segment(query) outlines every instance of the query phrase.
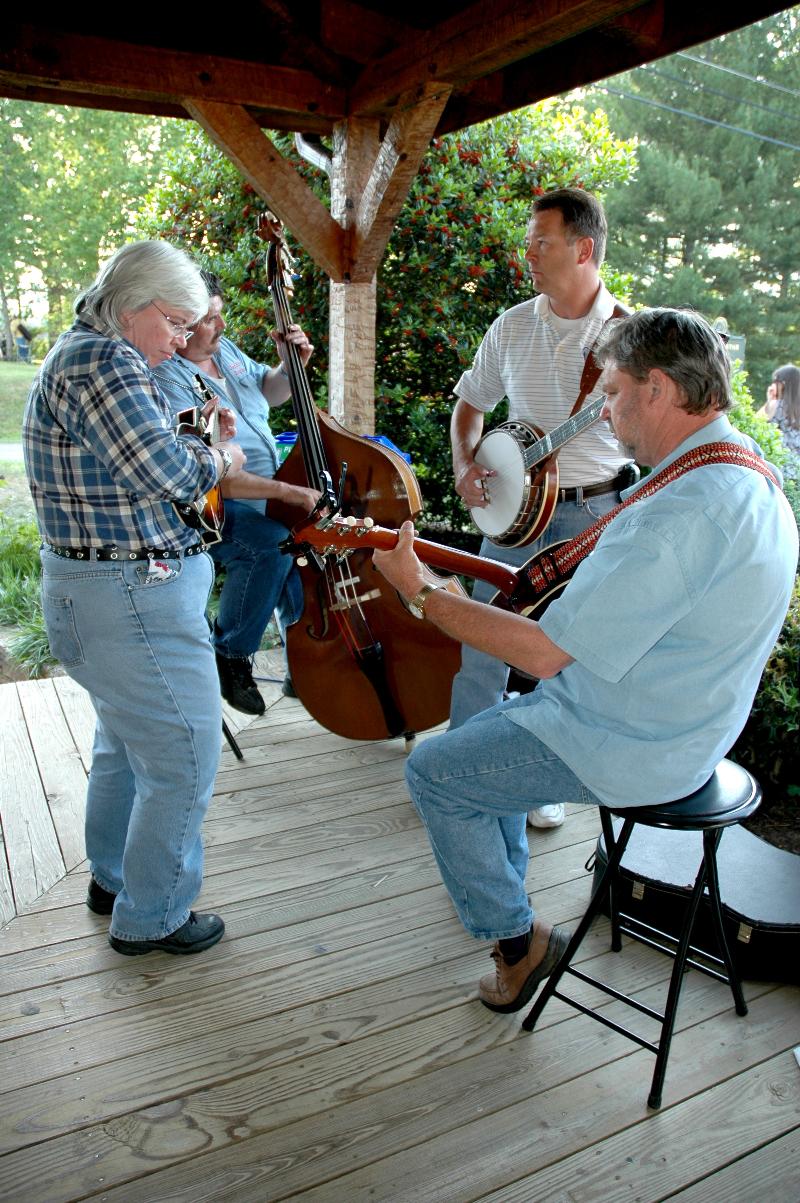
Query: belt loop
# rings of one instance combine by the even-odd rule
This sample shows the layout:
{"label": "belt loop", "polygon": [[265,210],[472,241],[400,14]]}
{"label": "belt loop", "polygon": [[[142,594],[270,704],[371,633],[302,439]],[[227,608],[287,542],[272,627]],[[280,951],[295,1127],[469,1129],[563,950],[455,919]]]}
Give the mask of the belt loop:
{"label": "belt loop", "polygon": [[88,550],[88,557],[90,561],[97,561],[98,557],[97,553],[98,549],[94,547],[90,547]]}
{"label": "belt loop", "polygon": [[584,504],[584,491],[582,486],[576,486],[575,491],[575,503],[579,508],[583,508]]}

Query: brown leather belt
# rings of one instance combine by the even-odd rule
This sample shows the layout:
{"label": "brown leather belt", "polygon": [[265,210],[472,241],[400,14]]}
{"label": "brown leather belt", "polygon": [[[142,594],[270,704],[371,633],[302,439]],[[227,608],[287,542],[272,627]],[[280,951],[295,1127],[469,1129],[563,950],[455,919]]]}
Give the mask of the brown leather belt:
{"label": "brown leather belt", "polygon": [[563,488],[558,488],[558,501],[576,501],[580,495],[584,498],[612,493],[616,493],[626,485],[627,477],[619,473],[615,478],[601,482],[584,486]]}
{"label": "brown leather belt", "polygon": [[80,547],[56,546],[45,542],[47,549],[58,556],[72,560],[101,561],[129,561],[153,559],[178,559],[196,555],[205,550],[204,544],[196,543],[187,548],[178,550],[169,550],[154,548],[120,549],[115,546],[97,548],[86,546]]}

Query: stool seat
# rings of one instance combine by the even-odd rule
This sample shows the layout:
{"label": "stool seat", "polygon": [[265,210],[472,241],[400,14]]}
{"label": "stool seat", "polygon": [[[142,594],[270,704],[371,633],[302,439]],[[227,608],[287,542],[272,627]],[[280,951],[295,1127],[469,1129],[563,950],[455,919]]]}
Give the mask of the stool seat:
{"label": "stool seat", "polygon": [[[706,785],[687,797],[666,804],[621,808],[599,806],[608,861],[587,909],[566,948],[521,1027],[531,1032],[548,1000],[554,996],[657,1055],[647,1104],[656,1110],[661,1104],[662,1090],[684,971],[690,966],[729,985],[737,1014],[746,1015],[747,1009],[739,978],[727,944],[723,925],[716,854],[723,830],[754,814],[761,802],[760,786],[746,770],[734,762],[723,759]],[[636,823],[652,827],[701,833],[703,854],[678,939],[619,910],[619,867]],[[571,962],[607,897],[609,902],[612,951],[622,949],[622,933],[671,956],[674,960],[664,1012],[659,1012],[572,966]],[[660,1023],[660,1036],[655,1043],[620,1025],[608,1016],[559,990],[559,982],[567,973]],[[691,942],[701,900],[707,894],[719,956],[694,948]],[[615,839],[611,815],[623,819],[622,831]]]}
{"label": "stool seat", "polygon": [[704,830],[708,828],[729,826],[749,818],[760,806],[761,794],[758,784],[748,771],[738,764],[726,759],[721,762],[708,782],[698,790],[684,798],[669,803],[643,807],[608,808],[613,815],[652,827],[679,830]]}

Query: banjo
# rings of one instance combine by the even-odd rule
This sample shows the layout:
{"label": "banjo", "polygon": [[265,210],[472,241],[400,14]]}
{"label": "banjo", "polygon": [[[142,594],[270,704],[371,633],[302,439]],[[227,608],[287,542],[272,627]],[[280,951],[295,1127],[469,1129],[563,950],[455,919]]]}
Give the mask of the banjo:
{"label": "banjo", "polygon": [[475,462],[497,473],[487,483],[488,505],[469,509],[472,522],[484,536],[499,546],[508,547],[524,546],[539,537],[551,521],[558,500],[559,474],[555,453],[562,446],[598,420],[606,399],[604,394],[546,435],[532,423],[520,420],[506,422],[484,436],[475,453]]}
{"label": "banjo", "polygon": [[627,315],[630,311],[617,302],[611,316],[601,329],[586,358],[579,386],[580,392],[568,419],[548,434],[527,421],[515,420],[504,423],[483,437],[474,455],[475,462],[497,473],[487,482],[489,493],[486,506],[469,508],[472,522],[487,539],[502,547],[522,547],[538,538],[546,529],[552,518],[558,499],[559,475],[556,457],[559,449],[598,420],[606,398],[602,396],[582,409],[582,403],[595,387],[601,371],[594,357],[594,352],[608,324]]}

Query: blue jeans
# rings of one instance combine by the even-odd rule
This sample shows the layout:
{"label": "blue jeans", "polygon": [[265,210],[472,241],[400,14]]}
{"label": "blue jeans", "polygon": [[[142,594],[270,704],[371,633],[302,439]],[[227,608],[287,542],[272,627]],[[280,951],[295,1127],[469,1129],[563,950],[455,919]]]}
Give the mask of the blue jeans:
{"label": "blue jeans", "polygon": [[525,881],[529,855],[526,833],[526,813],[537,806],[573,801],[597,805],[598,800],[554,753],[532,733],[507,718],[508,709],[537,705],[540,695],[536,692],[501,704],[466,721],[464,725],[428,740],[413,751],[406,766],[406,779],[415,806],[424,824],[444,882],[464,928],[478,939],[506,939],[528,932],[535,915],[528,899]]}
{"label": "blue jeans", "polygon": [[279,624],[284,628],[299,619],[303,606],[302,583],[291,556],[280,551],[279,544],[288,534],[287,528],[247,505],[226,499],[223,541],[210,548],[215,563],[226,570],[214,630],[215,649],[226,658],[252,656],[259,648],[265,631],[274,611],[278,609]]}
{"label": "blue jeans", "polygon": [[103,888],[116,894],[110,932],[121,939],[160,939],[182,926],[201,887],[203,867],[202,824],[213,789],[221,744],[221,709],[219,685],[205,611],[212,578],[212,563],[206,555],[162,561],[163,569],[151,570],[149,562],[79,562],[61,558],[46,549],[41,552],[43,609],[51,649],[68,673],[89,692],[97,717],[86,809],[86,849],[93,875]]}
{"label": "blue jeans", "polygon": [[[499,703],[502,699],[508,681],[509,669],[505,663],[465,645],[462,649],[461,668],[454,678],[451,696],[450,727],[454,729],[460,726],[469,718]],[[557,506],[552,520],[542,536],[526,547],[518,548],[502,548],[484,538],[479,555],[497,560],[517,568],[528,562],[537,552],[558,541],[575,537],[619,503],[619,494],[613,492],[590,498],[583,502],[572,501],[560,502]],[[476,579],[472,592],[472,599],[488,603],[497,592],[492,586]]]}

